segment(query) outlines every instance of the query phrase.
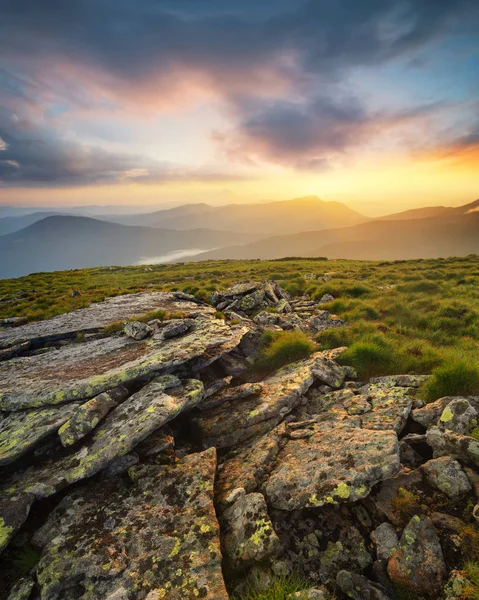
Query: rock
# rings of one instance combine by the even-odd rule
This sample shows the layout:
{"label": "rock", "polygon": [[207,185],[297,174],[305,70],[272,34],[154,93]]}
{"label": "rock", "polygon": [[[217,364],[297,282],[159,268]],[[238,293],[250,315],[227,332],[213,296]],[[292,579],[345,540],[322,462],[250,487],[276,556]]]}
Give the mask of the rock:
{"label": "rock", "polygon": [[384,522],[372,532],[371,537],[376,546],[376,552],[378,559],[388,561],[396,550],[399,542],[398,537],[394,528],[391,524]]}
{"label": "rock", "polygon": [[382,586],[369,580],[361,575],[344,570],[342,570],[337,574],[336,581],[337,585],[346,596],[355,600],[391,600],[391,597]]}
{"label": "rock", "polygon": [[391,558],[388,564],[388,573],[394,584],[404,587],[418,594],[430,595],[435,592],[439,593],[446,575],[446,567],[440,543],[431,521],[428,517],[421,517],[416,515],[410,520],[401,537],[398,548]]}
{"label": "rock", "polygon": [[259,383],[254,384],[248,383],[238,386],[224,389],[205,400],[204,400],[197,406],[201,410],[206,410],[220,406],[226,402],[233,402],[259,395],[264,387]]}
{"label": "rock", "polygon": [[437,401],[427,404],[425,407],[412,411],[411,415],[412,419],[427,429],[432,426],[437,424],[442,413],[446,406],[452,401],[459,398],[448,396],[437,400]]}
{"label": "rock", "polygon": [[434,512],[430,516],[432,522],[435,527],[441,529],[454,533],[459,534],[466,525],[461,519],[445,513]]}
{"label": "rock", "polygon": [[24,577],[15,584],[11,590],[7,600],[29,600],[34,586],[34,580],[30,577]]}
{"label": "rock", "polygon": [[372,562],[372,558],[366,548],[365,542],[358,530],[354,527],[347,527],[340,532],[339,539],[335,542],[329,541],[326,550],[319,554],[319,575],[322,582],[326,583],[331,579],[335,578],[338,572],[346,568],[350,568],[354,570],[362,570],[369,566]]}
{"label": "rock", "polygon": [[314,426],[314,434],[307,439],[289,440],[277,457],[277,465],[273,470],[265,487],[265,493],[268,503],[281,510],[290,510],[356,501],[367,496],[375,484],[396,474],[400,469],[398,440],[393,431],[373,431],[321,423]]}
{"label": "rock", "polygon": [[479,466],[479,441],[469,436],[461,435],[449,430],[442,430],[438,427],[430,427],[427,432],[427,442],[433,450],[435,457],[448,456],[455,458],[464,463]]}
{"label": "rock", "polygon": [[262,307],[262,304],[265,298],[265,293],[263,289],[258,289],[250,294],[246,295],[240,299],[237,300],[229,306],[233,310],[237,310],[248,314]]}
{"label": "rock", "polygon": [[247,328],[243,326],[231,327],[217,319],[197,318],[193,329],[184,337],[167,340],[150,338],[140,342],[122,337],[114,337],[89,341],[81,344],[72,344],[38,356],[17,358],[0,364],[0,378],[2,385],[0,392],[0,410],[11,411],[32,407],[60,404],[92,398],[118,385],[172,371],[186,364],[199,369],[208,365],[238,345]]}
{"label": "rock", "polygon": [[463,435],[468,435],[477,425],[477,421],[478,413],[466,398],[457,398],[449,403],[444,409],[439,419],[438,425],[440,428],[450,430]]}
{"label": "rock", "polygon": [[50,407],[4,414],[0,418],[0,466],[7,465],[13,462],[20,457],[37,446],[40,442],[52,434],[75,414],[79,406],[77,402],[64,407]]}
{"label": "rock", "polygon": [[330,596],[324,589],[314,588],[311,589],[302,591],[295,592],[291,594],[287,597],[287,600],[330,600]]}
{"label": "rock", "polygon": [[479,499],[479,474],[471,468],[465,467],[463,469],[471,485],[472,490],[477,499],[478,497]]}
{"label": "rock", "polygon": [[286,299],[282,298],[276,305],[276,309],[278,313],[291,313],[292,311],[291,305],[289,303]]}
{"label": "rock", "polygon": [[471,491],[471,486],[466,475],[457,461],[447,456],[431,460],[422,465],[421,469],[427,481],[431,486],[445,494],[452,499],[457,499]]}
{"label": "rock", "polygon": [[417,468],[423,463],[423,459],[420,454],[405,441],[401,440],[399,445],[400,449],[400,456],[401,464],[413,469]]}
{"label": "rock", "polygon": [[228,508],[224,511],[222,519],[224,533],[223,542],[226,556],[232,565],[237,568],[256,562],[261,562],[276,555],[280,549],[280,541],[273,528],[263,495],[259,493],[253,493],[246,495],[242,495]]}
{"label": "rock", "polygon": [[313,372],[325,361],[320,352],[307,359],[286,366],[261,382],[262,390],[256,397],[244,399],[239,403],[227,402],[220,406],[209,411],[204,411],[203,415],[194,419],[194,425],[206,448],[213,445],[220,449],[230,447],[272,430],[297,403],[301,397],[313,383]]}
{"label": "rock", "polygon": [[325,359],[316,363],[312,371],[315,378],[321,382],[335,389],[339,388],[343,385],[346,375],[346,370],[330,360]]}
{"label": "rock", "polygon": [[249,365],[243,357],[237,356],[232,353],[227,354],[223,354],[218,360],[218,364],[223,372],[228,376],[235,377],[239,377],[247,372],[249,368]]}
{"label": "rock", "polygon": [[5,482],[4,493],[10,495],[21,492],[28,492],[39,498],[48,497],[68,485],[92,476],[108,466],[113,461],[128,453],[143,439],[179,414],[183,409],[194,407],[202,398],[202,382],[195,380],[188,380],[182,383],[174,376],[163,376],[152,382],[114,409],[94,432],[90,440],[79,450],[75,453],[37,468],[33,468],[22,473],[17,474]]}
{"label": "rock", "polygon": [[401,471],[396,475],[386,480],[366,499],[365,503],[371,506],[372,510],[377,513],[379,518],[386,519],[394,525],[399,526],[403,526],[403,517],[400,508],[397,504],[397,499],[402,489],[414,495],[417,487],[422,484],[423,478],[420,470],[410,471],[406,469]]}
{"label": "rock", "polygon": [[205,306],[199,307],[192,296],[180,297],[178,293],[153,292],[122,295],[98,303],[93,303],[91,306],[60,315],[51,319],[27,324],[3,331],[0,330],[0,348],[7,348],[15,344],[27,341],[33,342],[36,344],[74,337],[76,333],[96,331],[114,323],[127,321],[144,314],[160,310],[170,312],[201,313],[205,315],[214,315],[214,308]]}
{"label": "rock", "polygon": [[9,347],[5,349],[0,349],[0,361],[7,360],[16,356],[20,355],[24,352],[28,351],[31,347],[31,341],[26,341]]}
{"label": "rock", "polygon": [[475,520],[478,525],[479,525],[479,504],[476,504],[473,509],[472,513]]}
{"label": "rock", "polygon": [[275,461],[281,447],[286,442],[283,437],[284,425],[280,425],[272,431],[256,440],[248,446],[226,461],[219,471],[215,487],[217,503],[227,503],[231,492],[237,488],[243,488],[247,493],[256,492],[265,480]]}
{"label": "rock", "polygon": [[399,387],[386,388],[380,384],[369,384],[369,385],[359,389],[360,393],[367,396],[370,400],[372,407],[372,411],[362,416],[361,420],[363,428],[379,430],[393,430],[399,434],[403,429],[405,425],[412,408],[413,397],[411,394],[413,388]]}
{"label": "rock", "polygon": [[319,304],[325,304],[335,300],[334,296],[333,296],[330,294],[324,294],[321,298],[319,302]]}
{"label": "rock", "polygon": [[170,434],[169,436],[167,427],[162,427],[162,428],[154,432],[137,445],[135,449],[137,454],[143,458],[155,456],[166,451],[173,452],[175,445],[175,440]]}
{"label": "rock", "polygon": [[125,324],[123,330],[126,336],[131,338],[135,340],[142,340],[152,335],[153,331],[151,327],[145,323],[137,321],[133,321]]}
{"label": "rock", "polygon": [[194,319],[182,319],[180,320],[173,320],[166,324],[162,329],[163,338],[167,339],[183,335],[191,329],[194,325]]}
{"label": "rock", "polygon": [[371,378],[370,383],[375,385],[375,386],[387,388],[396,387],[419,388],[431,377],[428,375],[413,375],[408,374],[404,375],[391,375]]}
{"label": "rock", "polygon": [[[76,405],[71,418],[62,425],[57,432],[64,447],[72,446],[95,428],[98,424],[111,410],[128,397],[129,393],[127,389],[123,386],[119,386],[112,390],[105,392],[81,405],[81,406]],[[61,408],[62,412],[66,409]]]}
{"label": "rock", "polygon": [[80,583],[83,598],[105,598],[114,599],[140,598],[182,600],[189,596],[211,600],[228,600],[221,572],[221,557],[217,523],[212,499],[216,462],[214,448],[202,453],[190,455],[173,467],[155,466],[138,467],[139,471],[132,486],[127,486],[120,480],[88,484],[67,495],[42,529],[39,537],[45,546],[36,572],[42,600],[55,600],[68,596]]}
{"label": "rock", "polygon": [[71,297],[73,298],[81,296],[81,294],[78,290],[74,289],[72,289]]}
{"label": "rock", "polygon": [[1,554],[17,531],[25,521],[28,515],[35,498],[30,494],[20,493],[18,494],[0,495],[0,554]]}

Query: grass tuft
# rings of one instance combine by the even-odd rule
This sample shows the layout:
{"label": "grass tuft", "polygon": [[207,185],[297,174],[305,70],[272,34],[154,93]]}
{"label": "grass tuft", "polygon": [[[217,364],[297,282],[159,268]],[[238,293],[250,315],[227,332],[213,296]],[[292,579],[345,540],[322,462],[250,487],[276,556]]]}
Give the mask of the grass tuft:
{"label": "grass tuft", "polygon": [[347,365],[353,366],[356,370],[361,378],[367,378],[374,376],[387,374],[393,371],[395,366],[395,359],[393,347],[385,338],[379,335],[366,336],[363,340],[352,343],[350,347],[339,357],[338,362]]}
{"label": "grass tuft", "polygon": [[289,596],[297,592],[304,591],[311,588],[311,583],[304,579],[291,576],[283,576],[275,580],[267,590],[259,590],[252,586],[245,594],[235,600],[289,600]]}
{"label": "grass tuft", "polygon": [[424,385],[422,389],[422,396],[426,402],[432,402],[442,397],[460,395],[473,395],[479,393],[479,368],[470,365],[464,361],[458,361],[438,367],[433,372],[432,376]]}
{"label": "grass tuft", "polygon": [[263,348],[260,356],[255,365],[256,370],[268,372],[276,370],[283,366],[296,361],[309,357],[317,348],[316,344],[304,333],[300,331],[286,331],[282,332],[265,332],[263,335]]}

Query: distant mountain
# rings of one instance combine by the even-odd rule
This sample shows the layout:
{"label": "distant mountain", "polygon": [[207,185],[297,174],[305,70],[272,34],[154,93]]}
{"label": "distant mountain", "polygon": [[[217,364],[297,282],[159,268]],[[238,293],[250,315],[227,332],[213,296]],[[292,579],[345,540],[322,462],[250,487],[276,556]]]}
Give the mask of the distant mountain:
{"label": "distant mountain", "polygon": [[214,210],[214,207],[208,205],[203,203],[197,204],[189,204],[183,205],[169,209],[161,210],[150,213],[129,215],[108,214],[99,216],[96,218],[126,225],[131,225],[160,227],[162,223],[166,223],[172,219],[191,218],[197,215],[208,213]]}
{"label": "distant mountain", "polygon": [[145,227],[127,226],[102,221],[86,217],[66,216],[51,216],[38,221],[19,231],[0,237],[0,278],[18,277],[32,272],[62,270],[107,265],[132,265],[140,261],[159,262],[168,262],[170,253],[185,253],[211,249],[233,243],[247,243],[259,237],[254,235],[204,229],[185,231],[162,230]]}
{"label": "distant mountain", "polygon": [[457,207],[446,207],[442,206],[426,207],[404,211],[390,215],[380,217],[376,220],[395,220],[418,219],[433,217],[441,217],[462,215],[471,213],[479,210],[479,199],[471,203]]}
{"label": "distant mountain", "polygon": [[339,202],[325,201],[313,196],[290,200],[256,204],[232,204],[218,207],[214,207],[204,204],[187,205],[173,209],[133,217],[114,218],[115,222],[133,225],[139,224],[169,229],[184,230],[195,228],[203,228],[269,235],[292,233],[298,233],[307,229],[326,229],[334,227],[354,225],[370,219]]}
{"label": "distant mountain", "polygon": [[232,246],[196,255],[192,260],[229,259],[279,258],[287,256],[325,256],[329,258],[340,258],[374,260],[390,260],[420,258],[431,258],[453,256],[462,256],[475,253],[479,254],[479,212],[473,211],[468,214],[421,219],[393,220],[388,221],[376,220],[354,226],[323,231],[309,231],[293,235],[272,237],[242,246]]}
{"label": "distant mountain", "polygon": [[11,216],[0,218],[0,236],[20,230],[40,220],[50,216],[54,216],[58,214],[53,212],[37,212],[19,216]]}

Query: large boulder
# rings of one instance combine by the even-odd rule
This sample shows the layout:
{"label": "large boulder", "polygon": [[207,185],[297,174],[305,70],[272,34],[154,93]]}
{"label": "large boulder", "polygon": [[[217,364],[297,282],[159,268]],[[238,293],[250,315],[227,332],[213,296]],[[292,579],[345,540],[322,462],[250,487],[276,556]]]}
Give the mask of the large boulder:
{"label": "large boulder", "polygon": [[265,487],[265,492],[268,503],[278,509],[289,510],[355,501],[367,496],[375,484],[396,474],[400,468],[398,439],[394,431],[377,431],[334,425],[327,423],[316,424],[312,429],[312,434],[305,438],[289,440],[277,457],[277,463],[271,474]]}
{"label": "large boulder", "polygon": [[221,572],[221,557],[218,526],[213,505],[213,487],[216,463],[215,449],[211,449],[202,453],[190,455],[174,466],[152,466],[138,467],[133,478],[133,485],[127,485],[120,479],[94,483],[81,487],[67,495],[36,536],[36,542],[45,546],[37,570],[37,578],[42,600],[54,600],[81,596],[84,600],[138,598],[182,600],[188,597],[210,600],[228,600]]}
{"label": "large boulder", "polygon": [[391,600],[391,596],[387,592],[381,585],[372,582],[366,578],[358,574],[343,570],[337,574],[336,581],[337,585],[346,596],[354,600]]}
{"label": "large boulder", "polygon": [[438,427],[430,427],[427,432],[427,442],[433,450],[435,457],[448,456],[458,459],[462,463],[479,466],[479,441],[472,437],[459,434],[450,430],[444,430]]}
{"label": "large boulder", "polygon": [[457,398],[450,402],[444,409],[439,419],[438,426],[444,429],[450,430],[463,435],[468,435],[477,425],[478,412],[477,411],[466,398]]}
{"label": "large boulder", "polygon": [[442,587],[442,583],[446,576],[446,567],[439,539],[429,518],[416,515],[410,520],[401,537],[398,548],[389,561],[388,566],[388,573],[393,583],[406,588],[415,593],[430,596],[434,593],[438,594]]}

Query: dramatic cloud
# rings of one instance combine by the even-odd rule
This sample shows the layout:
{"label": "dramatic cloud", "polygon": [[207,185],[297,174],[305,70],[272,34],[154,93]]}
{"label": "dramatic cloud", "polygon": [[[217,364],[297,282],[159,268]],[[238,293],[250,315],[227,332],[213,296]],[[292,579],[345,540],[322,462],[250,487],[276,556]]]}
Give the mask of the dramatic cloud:
{"label": "dramatic cloud", "polygon": [[479,21],[478,0],[361,0],[268,0],[264,2],[249,0],[97,0],[0,0],[0,181],[4,184],[86,183],[135,179],[169,180],[181,177],[222,177],[209,169],[174,168],[146,156],[112,151],[81,141],[81,132],[70,131],[71,115],[79,112],[124,114],[154,114],[202,99],[214,102],[232,124],[213,135],[227,156],[252,164],[268,161],[304,169],[326,169],[338,155],[400,125],[428,116],[423,111],[423,100],[399,110],[372,109],[366,99],[344,91],[343,82],[354,69],[379,67],[401,59],[413,69],[424,68],[428,62],[414,53],[444,40],[477,36]]}

